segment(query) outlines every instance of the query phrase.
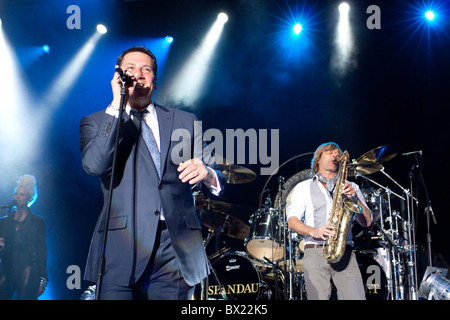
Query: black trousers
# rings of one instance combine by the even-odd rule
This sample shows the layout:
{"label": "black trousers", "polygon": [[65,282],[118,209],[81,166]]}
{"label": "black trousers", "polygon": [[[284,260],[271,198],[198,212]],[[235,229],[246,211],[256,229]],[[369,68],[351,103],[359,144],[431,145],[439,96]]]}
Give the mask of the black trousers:
{"label": "black trousers", "polygon": [[15,292],[16,294],[16,300],[35,300],[38,298],[39,282],[39,277],[37,267],[28,265],[24,267],[18,266],[14,266],[10,268],[9,272],[3,275],[4,276],[0,275],[0,300],[8,300],[12,298]]}
{"label": "black trousers", "polygon": [[116,284],[103,282],[99,300],[187,300],[191,299],[194,289],[185,282],[179,270],[178,263],[176,259],[167,228],[164,221],[161,221],[158,228],[158,233],[156,238],[155,249],[147,267],[140,279],[131,287],[120,286]]}

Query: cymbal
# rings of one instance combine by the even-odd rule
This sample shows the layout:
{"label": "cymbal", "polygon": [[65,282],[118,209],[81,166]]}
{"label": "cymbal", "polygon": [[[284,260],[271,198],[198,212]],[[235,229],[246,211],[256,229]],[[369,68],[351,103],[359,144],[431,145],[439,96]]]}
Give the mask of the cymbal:
{"label": "cymbal", "polygon": [[256,173],[249,169],[241,166],[231,164],[228,160],[217,154],[216,155],[216,162],[217,166],[221,169],[222,173],[227,177],[227,183],[234,184],[238,184],[247,183],[255,180],[257,176]]}
{"label": "cymbal", "polygon": [[348,166],[348,171],[347,175],[350,177],[356,176],[357,172],[363,175],[369,175],[376,172],[380,171],[384,168],[381,164],[374,162],[376,163],[358,163],[358,161],[354,163],[350,163]]}
{"label": "cymbal", "polygon": [[199,213],[199,217],[202,224],[211,229],[219,232],[229,237],[241,240],[247,238],[250,232],[250,226],[247,225],[239,219],[232,216],[228,214],[218,211],[205,210],[201,210]]}
{"label": "cymbal", "polygon": [[226,202],[221,201],[217,200],[213,200],[208,198],[203,194],[198,194],[195,201],[196,209],[199,210],[207,210],[220,211],[220,212],[228,210],[232,208],[232,205]]}
{"label": "cymbal", "polygon": [[399,147],[395,145],[385,145],[371,150],[362,155],[359,159],[358,157],[357,163],[384,163],[390,160],[395,157],[398,153],[399,151]]}
{"label": "cymbal", "polygon": [[234,184],[238,184],[247,183],[252,181],[256,179],[257,175],[251,170],[247,168],[235,165],[220,165],[218,166],[222,169],[222,173],[226,176],[227,176],[227,183]]}

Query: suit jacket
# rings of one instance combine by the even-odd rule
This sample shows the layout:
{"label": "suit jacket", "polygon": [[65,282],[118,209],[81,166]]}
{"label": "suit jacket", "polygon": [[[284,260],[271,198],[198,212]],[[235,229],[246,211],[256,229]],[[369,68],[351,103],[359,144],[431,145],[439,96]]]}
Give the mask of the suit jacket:
{"label": "suit jacket", "polygon": [[[126,286],[134,284],[142,274],[148,263],[153,250],[161,208],[163,213],[182,276],[189,285],[196,285],[209,274],[207,259],[203,245],[201,227],[194,204],[191,185],[180,181],[177,170],[178,164],[171,161],[171,153],[175,146],[179,151],[180,143],[193,153],[194,149],[194,141],[201,142],[201,131],[195,130],[194,125],[196,118],[193,114],[179,110],[165,107],[155,104],[160,132],[161,160],[161,179],[159,178],[150,154],[135,124],[127,113],[123,112],[124,120],[119,143],[117,162],[106,246],[104,282],[111,282]],[[104,201],[104,205],[96,225],[89,251],[85,273],[85,279],[93,282],[97,281],[98,261],[101,254],[102,237],[104,230],[104,223],[116,133],[119,120],[103,110],[83,118],[80,123],[80,132],[83,169],[89,174],[100,177]],[[171,141],[172,132],[177,129],[183,129],[188,135],[180,141]],[[184,160],[193,158],[193,154],[184,154]],[[219,173],[220,180],[223,187],[224,176]],[[198,187],[207,194],[207,188]],[[204,160],[211,164],[211,158]]]}

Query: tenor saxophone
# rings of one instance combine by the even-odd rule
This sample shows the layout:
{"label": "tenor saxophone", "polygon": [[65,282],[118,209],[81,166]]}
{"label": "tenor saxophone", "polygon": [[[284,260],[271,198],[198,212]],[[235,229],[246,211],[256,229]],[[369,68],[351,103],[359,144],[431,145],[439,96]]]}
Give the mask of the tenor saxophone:
{"label": "tenor saxophone", "polygon": [[323,247],[323,254],[329,263],[336,263],[340,261],[344,254],[346,246],[346,242],[350,226],[355,213],[361,213],[362,209],[357,202],[357,198],[343,194],[343,189],[346,182],[348,168],[347,165],[349,159],[349,155],[346,150],[339,159],[339,165],[335,190],[333,195],[331,212],[327,223],[333,227],[334,234],[325,241]]}

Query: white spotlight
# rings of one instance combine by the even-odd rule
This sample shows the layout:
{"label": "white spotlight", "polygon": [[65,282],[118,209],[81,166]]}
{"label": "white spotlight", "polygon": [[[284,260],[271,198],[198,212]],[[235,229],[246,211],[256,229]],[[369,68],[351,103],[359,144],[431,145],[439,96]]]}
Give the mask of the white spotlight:
{"label": "white spotlight", "polygon": [[99,31],[94,33],[65,67],[54,81],[48,92],[44,94],[45,99],[44,103],[47,108],[48,112],[52,111],[63,103],[64,99],[79,76],[102,35]]}
{"label": "white spotlight", "polygon": [[348,14],[350,8],[348,4],[345,2],[344,2],[340,4],[338,8],[340,13],[343,14]]}
{"label": "white spotlight", "polygon": [[106,34],[107,33],[107,29],[104,25],[100,24],[98,24],[97,27],[97,31],[102,34]]}
{"label": "white spotlight", "polygon": [[[14,168],[19,168],[23,162],[33,163],[33,158],[38,150],[37,143],[40,136],[41,122],[42,119],[38,113],[34,112],[30,109],[33,105],[34,98],[27,89],[29,86],[24,79],[23,75],[23,71],[15,53],[14,47],[11,46],[1,27],[0,30],[0,59],[3,63],[3,70],[4,74],[9,76],[0,77],[0,95],[1,99],[0,108],[0,167],[4,169],[4,174],[16,174]],[[30,114],[34,114],[33,118]]]}
{"label": "white spotlight", "polygon": [[218,18],[219,21],[223,23],[226,23],[228,20],[228,15],[222,12],[223,13],[219,13]]}
{"label": "white spotlight", "polygon": [[345,2],[344,2],[339,5],[339,21],[336,30],[334,44],[335,46],[331,63],[332,63],[332,67],[337,73],[341,75],[345,74],[354,63],[354,44],[350,22],[349,15],[350,6]]}
{"label": "white spotlight", "polygon": [[189,58],[176,77],[172,82],[170,87],[166,89],[163,99],[166,104],[182,104],[190,106],[193,106],[197,100],[201,95],[202,87],[210,65],[214,50],[222,32],[225,23],[228,19],[227,15],[221,12],[197,49]]}

